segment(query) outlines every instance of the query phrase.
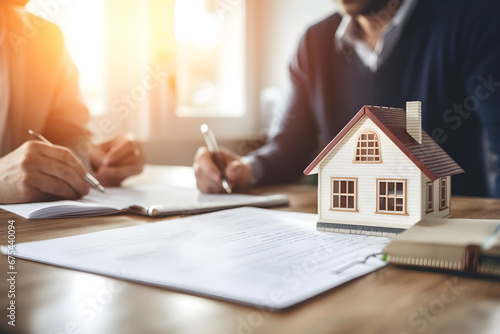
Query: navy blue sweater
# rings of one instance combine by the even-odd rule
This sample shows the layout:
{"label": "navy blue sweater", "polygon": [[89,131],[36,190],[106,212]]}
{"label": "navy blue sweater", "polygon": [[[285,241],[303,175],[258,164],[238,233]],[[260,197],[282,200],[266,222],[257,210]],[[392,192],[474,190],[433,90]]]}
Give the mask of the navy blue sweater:
{"label": "navy blue sweater", "polygon": [[[495,178],[496,189],[493,194],[488,187],[485,158],[485,138],[488,139],[490,150],[498,156],[500,149],[500,1],[444,0],[421,0],[409,18],[393,51],[376,72],[372,72],[362,64],[354,51],[350,49],[335,49],[334,34],[341,20],[340,14],[335,14],[309,28],[300,42],[296,56],[290,66],[291,91],[282,115],[278,133],[262,148],[254,153],[264,172],[259,182],[264,183],[291,181],[299,176],[320,148],[324,147],[365,104],[405,108],[406,101],[422,100],[423,127],[461,166],[467,172],[452,178],[452,193],[456,195],[485,196],[500,196],[500,177]],[[500,171],[500,159],[496,159],[495,167]]]}

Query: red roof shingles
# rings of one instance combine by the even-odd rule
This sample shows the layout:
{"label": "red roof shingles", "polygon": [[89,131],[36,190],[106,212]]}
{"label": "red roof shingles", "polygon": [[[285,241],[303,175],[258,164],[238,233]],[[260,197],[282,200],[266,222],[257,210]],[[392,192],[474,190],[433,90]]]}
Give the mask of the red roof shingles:
{"label": "red roof shingles", "polygon": [[364,115],[368,116],[408,157],[424,174],[432,180],[442,177],[463,173],[463,169],[422,129],[422,144],[420,144],[409,135],[406,130],[406,113],[403,109],[374,106],[364,106],[341,131],[322,151],[303,172],[308,176],[313,170]]}

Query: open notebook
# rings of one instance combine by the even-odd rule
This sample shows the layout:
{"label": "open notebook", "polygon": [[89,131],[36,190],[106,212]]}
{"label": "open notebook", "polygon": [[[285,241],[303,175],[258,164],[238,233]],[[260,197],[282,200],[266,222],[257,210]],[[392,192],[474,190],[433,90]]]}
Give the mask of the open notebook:
{"label": "open notebook", "polygon": [[67,200],[21,204],[1,205],[0,208],[29,219],[62,218],[106,215],[121,212],[129,212],[153,217],[182,214],[192,214],[244,206],[267,207],[283,205],[288,205],[289,199],[284,195],[259,196],[240,194],[202,194],[196,189],[162,184],[158,185],[149,185],[126,187],[106,188],[106,193],[101,193],[93,189],[87,196],[80,200],[75,201]]}

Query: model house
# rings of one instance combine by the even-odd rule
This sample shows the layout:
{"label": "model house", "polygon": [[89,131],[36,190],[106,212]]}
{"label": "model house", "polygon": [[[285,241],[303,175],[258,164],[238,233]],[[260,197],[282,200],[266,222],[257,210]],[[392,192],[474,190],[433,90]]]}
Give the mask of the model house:
{"label": "model house", "polygon": [[304,171],[305,175],[318,174],[318,218],[317,229],[326,231],[354,233],[385,234],[393,234],[403,231],[424,218],[435,218],[448,217],[450,213],[451,176],[463,172],[462,168],[421,128],[421,101],[407,102],[406,109],[371,106],[364,106],[333,140],[324,149]]}

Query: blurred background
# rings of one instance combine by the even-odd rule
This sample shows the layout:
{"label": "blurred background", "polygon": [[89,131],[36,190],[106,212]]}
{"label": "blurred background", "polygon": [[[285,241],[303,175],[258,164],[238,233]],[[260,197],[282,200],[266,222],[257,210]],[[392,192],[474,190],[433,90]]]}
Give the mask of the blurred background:
{"label": "blurred background", "polygon": [[287,65],[293,56],[300,38],[308,26],[334,12],[336,4],[331,0],[64,0],[31,0],[26,7],[29,11],[59,25],[65,36],[66,45],[80,72],[80,85],[83,97],[92,115],[91,125],[96,141],[102,141],[121,132],[131,132],[143,141],[149,163],[183,165],[191,165],[196,149],[204,143],[199,129],[202,122],[211,126],[219,141],[219,145],[233,149],[243,155],[264,139],[273,112],[278,106],[288,79]]}

